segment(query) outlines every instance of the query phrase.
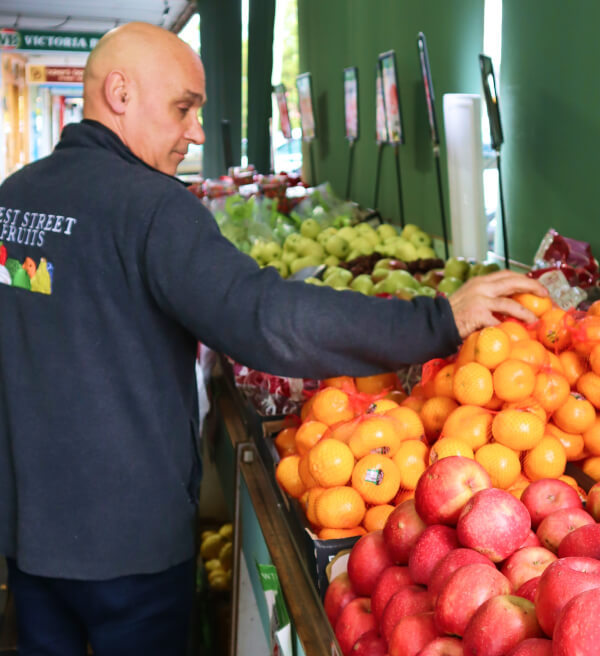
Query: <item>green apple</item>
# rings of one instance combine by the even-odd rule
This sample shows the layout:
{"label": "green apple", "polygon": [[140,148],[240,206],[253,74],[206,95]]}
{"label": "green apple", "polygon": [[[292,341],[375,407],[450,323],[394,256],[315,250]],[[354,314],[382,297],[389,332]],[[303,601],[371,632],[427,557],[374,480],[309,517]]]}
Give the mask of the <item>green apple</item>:
{"label": "green apple", "polygon": [[350,262],[355,259],[362,256],[364,254],[357,250],[351,250],[349,254],[345,257],[345,262]]}
{"label": "green apple", "polygon": [[252,246],[249,253],[251,257],[257,261],[257,262],[262,263],[263,261],[263,255],[265,244],[263,241],[257,240]]}
{"label": "green apple", "polygon": [[347,284],[352,280],[353,274],[349,270],[342,267],[336,266],[328,266],[325,270],[323,274],[323,280],[326,281],[331,277],[334,276],[339,280],[343,280]]}
{"label": "green apple", "polygon": [[306,283],[311,284],[318,286],[323,286],[323,281],[315,277],[310,276],[304,279],[305,284]]}
{"label": "green apple", "polygon": [[395,248],[394,244],[390,243],[381,243],[383,244],[378,244],[374,247],[374,251],[386,257],[390,256],[394,254]]}
{"label": "green apple", "polygon": [[327,265],[328,266],[336,266],[340,263],[340,259],[334,255],[329,255],[323,260],[323,264]]}
{"label": "green apple", "polygon": [[375,283],[373,287],[372,294],[380,294],[384,293],[389,294],[393,293],[393,287],[389,285],[386,278]]}
{"label": "green apple", "polygon": [[481,263],[477,262],[472,264],[471,263],[470,268],[467,277],[469,279],[473,277],[478,276],[483,274],[483,266],[485,266]]}
{"label": "green apple", "polygon": [[366,236],[361,235],[354,238],[349,244],[349,251],[356,251],[362,255],[371,255],[374,251],[374,247]]}
{"label": "green apple", "polygon": [[280,245],[275,241],[270,241],[265,243],[263,250],[262,256],[268,264],[273,260],[280,260],[282,253],[282,249]]}
{"label": "green apple", "polygon": [[293,251],[295,252],[300,241],[301,243],[302,237],[299,233],[291,233],[285,238],[283,246],[284,250]]}
{"label": "green apple", "polygon": [[452,256],[446,262],[444,268],[444,275],[447,277],[452,277],[464,280],[466,279],[471,267],[467,260],[461,257],[456,257]]}
{"label": "green apple", "polygon": [[303,220],[300,226],[300,232],[302,236],[313,239],[318,235],[321,230],[321,228],[319,224],[314,218],[310,217]]}
{"label": "green apple", "polygon": [[437,293],[435,289],[429,286],[425,285],[421,285],[418,289],[417,291],[417,295],[427,296],[431,297],[435,297]]}
{"label": "green apple", "polygon": [[416,248],[423,246],[430,246],[432,242],[431,241],[431,237],[425,232],[421,230],[416,230],[418,231],[413,232],[409,240]]}
{"label": "green apple", "polygon": [[316,241],[312,239],[307,238],[303,238],[297,248],[298,254],[302,256],[313,256],[322,260],[324,259],[326,255],[323,246]]}
{"label": "green apple", "polygon": [[400,288],[395,291],[394,294],[396,297],[402,300],[410,300],[419,294],[416,289],[409,288]]}
{"label": "green apple", "polygon": [[291,275],[302,269],[307,267],[318,266],[322,263],[320,259],[310,255],[306,256],[299,257],[292,262],[289,268]]}
{"label": "green apple", "polygon": [[330,237],[337,234],[337,228],[331,227],[326,228],[317,234],[316,239],[321,245],[325,246],[325,244]]}
{"label": "green apple", "polygon": [[385,269],[389,270],[390,268],[390,263],[394,262],[394,258],[383,258],[377,261],[374,266],[374,270],[379,269]]}
{"label": "green apple", "polygon": [[407,287],[415,290],[419,288],[419,283],[408,271],[400,269],[396,269],[389,272],[386,279],[392,284],[394,284],[396,289]]}
{"label": "green apple", "polygon": [[355,229],[351,226],[346,226],[339,229],[337,233],[339,236],[343,238],[350,243],[357,235]]}
{"label": "green apple", "polygon": [[393,225],[388,223],[382,223],[375,229],[381,241],[385,241],[386,239],[391,238],[398,236],[397,228]]}
{"label": "green apple", "polygon": [[372,292],[375,285],[368,274],[360,274],[353,279],[350,284],[350,288],[354,290],[362,293],[369,296]]}
{"label": "green apple", "polygon": [[435,251],[429,246],[422,246],[417,248],[417,254],[418,258],[423,259],[433,259],[437,257]]}
{"label": "green apple", "polygon": [[432,269],[427,272],[421,276],[420,280],[421,286],[427,286],[436,290],[439,283],[444,276],[444,269]]}
{"label": "green apple", "polygon": [[463,283],[462,279],[451,277],[445,277],[439,282],[437,290],[449,296],[457,290]]}
{"label": "green apple", "polygon": [[285,247],[280,258],[282,262],[284,262],[289,268],[289,266],[293,260],[297,259],[298,255],[295,251],[291,250],[285,250]]}
{"label": "green apple", "polygon": [[406,240],[402,239],[397,242],[394,249],[394,253],[395,257],[404,261],[409,262],[418,259],[417,254],[416,247],[410,242]]}
{"label": "green apple", "polygon": [[273,260],[268,262],[267,266],[275,268],[279,273],[282,278],[286,278],[289,274],[289,270],[287,266],[283,261],[279,260]]}
{"label": "green apple", "polygon": [[405,225],[401,232],[401,236],[405,239],[410,240],[410,238],[414,232],[422,230],[416,225],[411,223]]}
{"label": "green apple", "polygon": [[330,254],[342,259],[346,257],[350,251],[350,246],[349,242],[337,234],[333,234],[328,238],[324,244],[325,249],[329,255]]}
{"label": "green apple", "polygon": [[487,274],[495,272],[500,270],[501,268],[499,264],[494,262],[490,262],[492,263],[483,264],[482,268],[482,272],[484,275]]}

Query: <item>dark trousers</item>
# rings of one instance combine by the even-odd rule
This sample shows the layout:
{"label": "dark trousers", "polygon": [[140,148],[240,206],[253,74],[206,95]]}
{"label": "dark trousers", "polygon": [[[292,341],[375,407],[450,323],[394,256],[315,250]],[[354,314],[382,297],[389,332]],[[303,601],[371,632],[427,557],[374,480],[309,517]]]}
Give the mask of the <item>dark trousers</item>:
{"label": "dark trousers", "polygon": [[81,581],[33,576],[18,569],[14,560],[8,559],[9,585],[14,597],[17,620],[19,656],[85,656],[87,642],[91,645],[95,656],[185,656],[194,594],[195,563],[194,559],[160,573],[127,576],[101,581]]}

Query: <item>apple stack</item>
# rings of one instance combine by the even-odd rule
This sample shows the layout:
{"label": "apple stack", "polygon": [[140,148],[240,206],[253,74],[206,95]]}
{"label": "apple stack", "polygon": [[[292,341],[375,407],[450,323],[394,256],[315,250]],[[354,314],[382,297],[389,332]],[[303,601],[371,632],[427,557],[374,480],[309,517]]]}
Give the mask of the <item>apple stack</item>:
{"label": "apple stack", "polygon": [[600,524],[600,483],[591,488],[586,512],[574,488],[557,479],[541,479],[530,484],[520,500],[504,490],[494,488],[486,471],[475,460],[453,455],[430,466],[419,480],[414,497],[398,505],[388,518],[384,528],[361,537],[351,549],[346,570],[330,582],[323,605],[345,656],[568,656],[590,656],[600,654]]}

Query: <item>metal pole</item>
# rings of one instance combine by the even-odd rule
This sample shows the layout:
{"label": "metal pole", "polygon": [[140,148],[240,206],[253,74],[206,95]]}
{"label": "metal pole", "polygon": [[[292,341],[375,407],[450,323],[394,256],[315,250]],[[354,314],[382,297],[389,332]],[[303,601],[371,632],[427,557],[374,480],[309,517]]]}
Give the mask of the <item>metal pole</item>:
{"label": "metal pole", "polygon": [[313,144],[312,139],[309,143],[310,158],[311,174],[311,185],[316,187],[317,181],[316,170],[314,154],[313,148]]}
{"label": "metal pole", "polygon": [[508,240],[505,209],[504,200],[502,178],[501,174],[500,151],[496,150],[497,160],[497,164],[499,183],[499,192],[501,215],[501,220],[503,241],[505,261],[505,268],[510,269],[509,247]]}
{"label": "metal pole", "polygon": [[395,146],[396,176],[396,180],[398,195],[400,217],[400,221],[401,227],[405,227],[404,211],[402,190],[400,168],[399,147],[398,143]]}
{"label": "metal pole", "polygon": [[383,143],[378,143],[378,150],[376,170],[375,186],[373,208],[375,210],[377,210],[378,204],[379,189],[380,181],[381,165],[382,161]]}
{"label": "metal pole", "polygon": [[346,200],[350,200],[351,182],[353,166],[354,152],[354,148],[355,140],[351,140],[350,143],[349,161],[347,178],[346,191]]}
{"label": "metal pole", "polygon": [[449,257],[447,226],[445,211],[441,173],[440,162],[440,156],[439,147],[437,144],[433,149],[436,166],[439,201],[440,205],[441,219],[444,243],[445,251],[445,259],[447,260]]}

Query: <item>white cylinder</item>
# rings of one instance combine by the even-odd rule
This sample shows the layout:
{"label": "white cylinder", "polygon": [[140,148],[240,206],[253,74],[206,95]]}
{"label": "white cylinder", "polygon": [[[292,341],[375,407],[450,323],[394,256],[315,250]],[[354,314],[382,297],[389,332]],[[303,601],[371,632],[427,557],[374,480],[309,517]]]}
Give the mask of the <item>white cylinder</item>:
{"label": "white cylinder", "polygon": [[483,168],[481,126],[481,102],[479,94],[444,94],[443,99],[443,107],[448,173],[449,195],[453,255],[481,261],[485,261],[487,254],[487,236],[483,186]]}

